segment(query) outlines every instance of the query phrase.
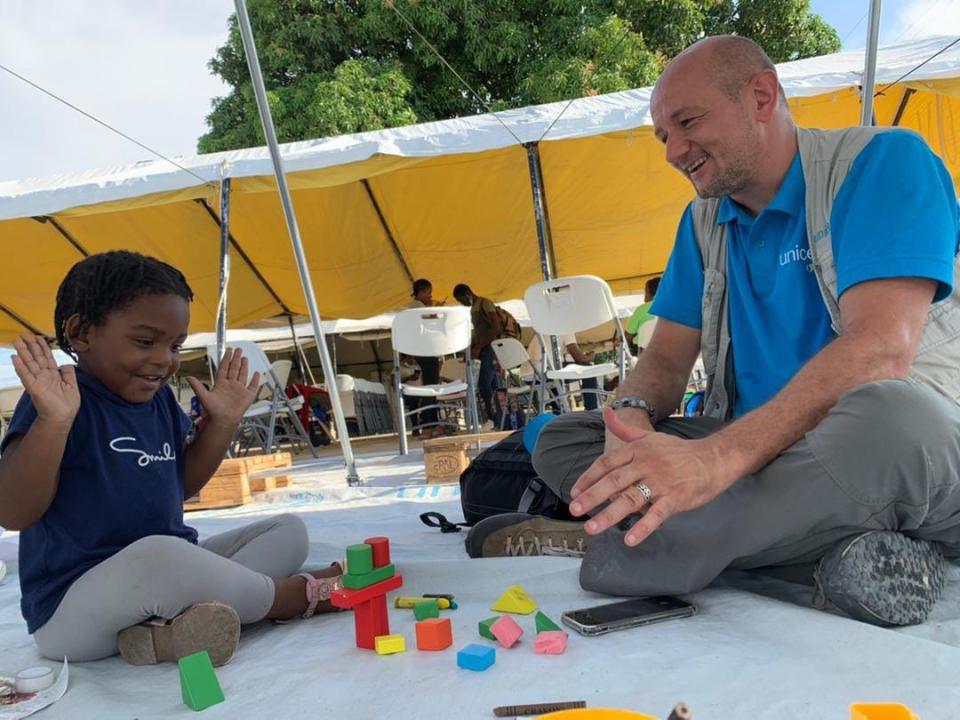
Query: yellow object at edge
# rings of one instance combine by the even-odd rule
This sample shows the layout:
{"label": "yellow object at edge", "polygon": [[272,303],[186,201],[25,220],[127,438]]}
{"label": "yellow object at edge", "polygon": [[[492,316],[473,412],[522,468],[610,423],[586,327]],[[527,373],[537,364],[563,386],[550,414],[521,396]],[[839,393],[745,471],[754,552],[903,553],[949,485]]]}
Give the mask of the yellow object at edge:
{"label": "yellow object at edge", "polygon": [[405,652],[405,639],[403,635],[396,634],[390,635],[377,636],[375,639],[375,650],[378,655],[385,655]]}

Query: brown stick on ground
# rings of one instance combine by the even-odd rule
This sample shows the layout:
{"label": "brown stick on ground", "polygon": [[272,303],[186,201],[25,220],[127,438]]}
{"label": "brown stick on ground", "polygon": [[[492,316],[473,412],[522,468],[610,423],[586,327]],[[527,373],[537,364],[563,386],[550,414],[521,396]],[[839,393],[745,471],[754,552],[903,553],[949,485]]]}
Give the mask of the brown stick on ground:
{"label": "brown stick on ground", "polygon": [[692,713],[684,703],[678,703],[669,716],[667,720],[692,720]]}
{"label": "brown stick on ground", "polygon": [[493,711],[496,717],[505,717],[528,716],[538,715],[570,709],[578,709],[586,707],[586,701],[571,701],[567,702],[558,702],[496,707]]}

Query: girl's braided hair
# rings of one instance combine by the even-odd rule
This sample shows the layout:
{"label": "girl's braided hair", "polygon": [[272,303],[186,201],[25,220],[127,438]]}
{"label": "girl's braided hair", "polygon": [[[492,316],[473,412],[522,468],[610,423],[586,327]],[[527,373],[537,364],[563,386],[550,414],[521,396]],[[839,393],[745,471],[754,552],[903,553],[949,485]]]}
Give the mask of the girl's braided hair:
{"label": "girl's braided hair", "polygon": [[67,320],[77,314],[82,324],[98,326],[104,323],[109,313],[125,308],[141,296],[157,294],[172,294],[183,298],[188,302],[192,301],[193,293],[182,273],[172,266],[155,258],[128,251],[111,251],[89,256],[72,267],[60,285],[57,293],[54,320],[57,340],[61,350],[77,358],[66,332]]}

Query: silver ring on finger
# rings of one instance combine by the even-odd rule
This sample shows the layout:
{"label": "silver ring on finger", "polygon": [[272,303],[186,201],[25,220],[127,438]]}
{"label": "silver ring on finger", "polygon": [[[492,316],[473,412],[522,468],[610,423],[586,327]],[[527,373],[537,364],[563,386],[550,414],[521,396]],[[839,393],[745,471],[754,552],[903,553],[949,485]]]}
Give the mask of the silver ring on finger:
{"label": "silver ring on finger", "polygon": [[653,494],[650,488],[643,482],[637,482],[634,486],[644,497],[646,503],[651,503],[653,498]]}

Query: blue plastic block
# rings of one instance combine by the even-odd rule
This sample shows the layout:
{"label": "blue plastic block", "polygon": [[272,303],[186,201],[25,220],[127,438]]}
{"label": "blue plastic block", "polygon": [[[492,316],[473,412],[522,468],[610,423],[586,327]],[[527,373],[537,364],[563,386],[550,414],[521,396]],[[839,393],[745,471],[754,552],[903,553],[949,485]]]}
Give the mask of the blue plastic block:
{"label": "blue plastic block", "polygon": [[495,648],[476,644],[470,644],[458,652],[457,657],[457,663],[459,667],[476,671],[483,671],[487,669],[495,663],[496,655]]}

